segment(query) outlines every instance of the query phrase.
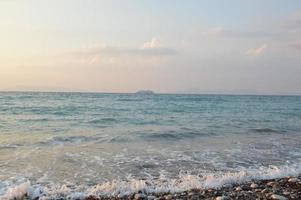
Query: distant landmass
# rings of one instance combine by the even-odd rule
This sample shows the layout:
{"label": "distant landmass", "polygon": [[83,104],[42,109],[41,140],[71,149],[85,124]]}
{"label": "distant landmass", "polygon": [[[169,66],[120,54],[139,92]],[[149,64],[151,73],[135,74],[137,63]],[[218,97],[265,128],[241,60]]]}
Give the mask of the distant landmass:
{"label": "distant landmass", "polygon": [[153,91],[149,90],[142,90],[138,91],[134,94],[139,94],[148,95],[155,94]]}

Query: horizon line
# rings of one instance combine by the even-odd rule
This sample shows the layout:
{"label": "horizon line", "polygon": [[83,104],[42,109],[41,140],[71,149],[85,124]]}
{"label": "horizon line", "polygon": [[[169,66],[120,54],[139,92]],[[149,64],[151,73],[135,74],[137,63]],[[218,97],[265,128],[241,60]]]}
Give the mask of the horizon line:
{"label": "horizon line", "polygon": [[[301,94],[286,94],[268,93],[233,93],[227,92],[223,93],[215,92],[203,92],[205,93],[200,92],[198,93],[190,92],[184,93],[186,92],[158,92],[151,90],[155,93],[151,94],[138,94],[136,95],[215,95],[219,96],[217,95],[223,96],[221,95],[228,96],[301,96]],[[43,90],[39,91],[35,90],[0,90],[0,93],[77,93],[96,94],[135,94],[141,90],[139,90],[135,92],[111,92],[91,91],[51,91]]]}

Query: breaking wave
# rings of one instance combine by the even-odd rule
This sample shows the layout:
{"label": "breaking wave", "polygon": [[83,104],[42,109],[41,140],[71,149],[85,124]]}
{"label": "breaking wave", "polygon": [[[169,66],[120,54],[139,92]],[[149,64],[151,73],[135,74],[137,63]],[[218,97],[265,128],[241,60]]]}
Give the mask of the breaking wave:
{"label": "breaking wave", "polygon": [[257,168],[251,168],[237,172],[196,175],[187,174],[180,174],[176,179],[169,179],[162,177],[157,179],[141,180],[134,179],[122,180],[114,180],[96,185],[91,187],[87,186],[79,185],[74,186],[70,185],[60,185],[52,184],[44,186],[39,184],[31,184],[28,180],[18,185],[8,188],[1,198],[1,200],[6,200],[19,199],[26,196],[31,200],[36,199],[46,200],[55,199],[83,199],[88,196],[103,197],[121,197],[135,193],[140,192],[147,194],[162,193],[168,192],[173,193],[185,191],[192,189],[199,189],[218,188],[235,184],[239,184],[253,180],[258,180],[280,178],[288,176],[298,176],[301,172],[301,163],[279,167],[274,166]]}

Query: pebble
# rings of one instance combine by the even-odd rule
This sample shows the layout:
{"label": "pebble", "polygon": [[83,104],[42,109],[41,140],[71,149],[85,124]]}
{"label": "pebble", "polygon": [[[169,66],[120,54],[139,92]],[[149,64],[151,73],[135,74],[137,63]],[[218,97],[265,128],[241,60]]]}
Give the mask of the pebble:
{"label": "pebble", "polygon": [[134,200],[135,198],[136,200],[145,198],[145,195],[143,194],[135,194],[134,196]]}
{"label": "pebble", "polygon": [[225,200],[229,199],[225,196],[220,196],[215,198],[217,199],[215,200]]}
{"label": "pebble", "polygon": [[249,186],[245,185],[241,186],[242,190],[249,190]]}
{"label": "pebble", "polygon": [[271,194],[271,199],[278,200],[287,200],[287,198],[283,196],[274,194],[272,196]]}
{"label": "pebble", "polygon": [[292,178],[288,179],[288,182],[294,183],[300,181],[296,178]]}
{"label": "pebble", "polygon": [[188,196],[192,196],[196,193],[193,192],[190,192],[189,191]]}
{"label": "pebble", "polygon": [[213,189],[208,189],[209,194],[210,193],[214,191]]}
{"label": "pebble", "polygon": [[[220,189],[208,189],[192,190],[184,192],[172,194],[158,194],[157,197],[152,194],[146,195],[142,193],[137,193],[131,196],[134,200],[182,200],[184,199],[197,200],[202,198],[216,200],[244,199],[246,200],[257,199],[283,200],[294,199],[300,199],[301,194],[299,191],[299,183],[301,183],[301,176],[295,178],[293,177],[278,179],[271,180],[267,182],[265,181],[251,182],[235,186],[229,187],[224,187]],[[97,200],[95,199],[88,199],[91,200]]]}
{"label": "pebble", "polygon": [[272,186],[276,184],[275,182],[271,181],[272,182],[269,182],[265,185],[269,186]]}
{"label": "pebble", "polygon": [[269,191],[266,187],[265,189],[261,191],[261,193],[265,193],[269,192]]}

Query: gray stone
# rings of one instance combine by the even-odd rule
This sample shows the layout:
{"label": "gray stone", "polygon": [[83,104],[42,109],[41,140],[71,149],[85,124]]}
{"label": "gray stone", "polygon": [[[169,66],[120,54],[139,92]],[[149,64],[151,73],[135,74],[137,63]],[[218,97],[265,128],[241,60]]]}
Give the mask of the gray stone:
{"label": "gray stone", "polygon": [[226,196],[219,196],[218,198],[217,196],[215,200],[226,200],[230,199]]}
{"label": "gray stone", "polygon": [[167,200],[171,200],[173,196],[170,194],[168,195],[166,195],[165,198]]}
{"label": "gray stone", "polygon": [[271,197],[271,199],[278,200],[287,200],[287,198],[283,196],[274,194],[272,194]]}
{"label": "gray stone", "polygon": [[157,197],[153,196],[148,196],[147,199],[149,200],[153,200]]}
{"label": "gray stone", "polygon": [[194,192],[190,192],[189,191],[188,196],[192,196],[196,194]]}
{"label": "gray stone", "polygon": [[261,193],[265,193],[269,192],[269,191],[266,187],[265,189],[261,191]]}
{"label": "gray stone", "polygon": [[291,182],[294,183],[300,181],[296,178],[291,178],[287,180],[289,181],[287,182]]}
{"label": "gray stone", "polygon": [[145,195],[143,194],[137,193],[139,194],[135,194],[134,197],[134,199],[139,200],[145,198]]}
{"label": "gray stone", "polygon": [[272,182],[268,182],[267,185],[268,186],[272,186],[276,184],[275,182],[271,181]]}

